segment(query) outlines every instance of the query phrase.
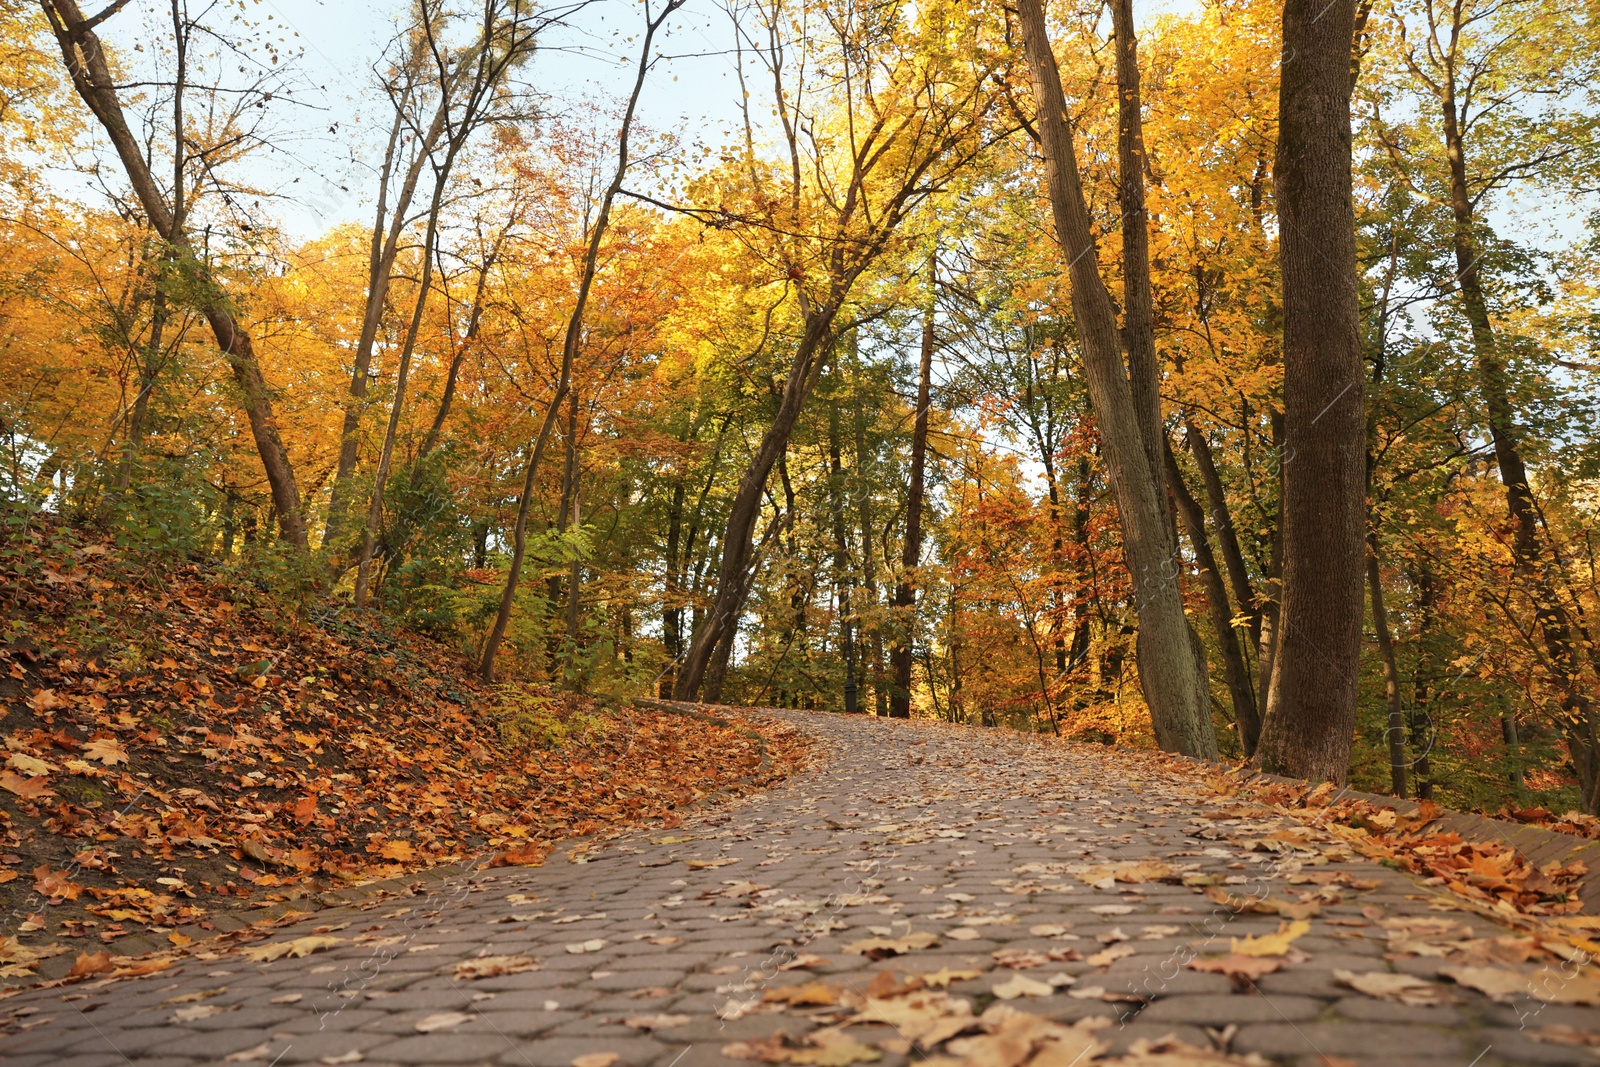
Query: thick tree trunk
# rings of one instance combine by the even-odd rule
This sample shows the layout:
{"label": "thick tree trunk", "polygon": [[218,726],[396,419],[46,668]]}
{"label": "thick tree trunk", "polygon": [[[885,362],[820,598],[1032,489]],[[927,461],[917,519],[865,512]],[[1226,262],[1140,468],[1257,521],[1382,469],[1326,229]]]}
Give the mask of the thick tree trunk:
{"label": "thick tree trunk", "polygon": [[257,361],[249,334],[239,325],[228,302],[222,296],[209,271],[193,252],[186,234],[158,188],[141,147],[128,126],[104,52],[90,21],[83,16],[75,0],[41,0],[41,6],[51,25],[75,90],[94,114],[117,153],[136,196],[154,231],[180,254],[175,257],[185,270],[194,271],[205,284],[195,287],[201,293],[200,306],[233,377],[265,472],[283,537],[304,552],[308,547],[308,537],[293,469],[276,424],[270,392]]}
{"label": "thick tree trunk", "polygon": [[1195,554],[1195,560],[1207,598],[1238,726],[1241,745],[1246,758],[1252,756],[1258,745],[1261,725],[1252,683],[1237,634],[1233,626],[1233,613],[1226,588],[1210,546],[1206,528],[1204,511],[1189,489],[1170,449],[1165,449],[1166,475]]}
{"label": "thick tree trunk", "polygon": [[1352,43],[1356,16],[1354,0],[1285,0],[1279,134],[1274,176],[1279,217],[1284,319],[1283,573],[1279,622],[1268,705],[1258,757],[1264,770],[1343,783],[1347,774],[1356,713],[1362,633],[1365,518],[1365,427],[1351,172]]}
{"label": "thick tree trunk", "polygon": [[1162,481],[1151,468],[1121,350],[1121,339],[1110,298],[1100,277],[1058,70],[1047,36],[1041,0],[1018,0],[1017,12],[1038,106],[1038,124],[1058,239],[1069,264],[1073,309],[1108,474],[1118,502],[1127,558],[1138,604],[1141,680],[1158,744],[1164,749],[1212,759],[1217,754],[1202,657],[1198,658],[1176,580],[1173,543],[1165,513]]}
{"label": "thick tree trunk", "polygon": [[935,344],[933,287],[936,283],[934,276],[934,259],[929,257],[929,302],[925,312],[920,351],[916,407],[914,417],[905,534],[902,549],[902,573],[895,592],[895,639],[891,647],[893,686],[890,701],[890,717],[909,718],[915,622],[915,570],[920,565],[922,546],[922,513],[924,509],[926,456],[931,388],[931,364]]}

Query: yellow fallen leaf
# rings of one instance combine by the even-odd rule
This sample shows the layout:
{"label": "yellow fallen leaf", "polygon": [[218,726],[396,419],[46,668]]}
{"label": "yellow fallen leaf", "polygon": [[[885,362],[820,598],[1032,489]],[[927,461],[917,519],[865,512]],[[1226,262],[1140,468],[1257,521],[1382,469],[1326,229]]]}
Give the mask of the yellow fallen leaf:
{"label": "yellow fallen leaf", "polygon": [[1047,983],[1035,980],[1021,974],[1017,974],[1007,981],[995,985],[992,990],[995,996],[1001,1000],[1010,1000],[1026,996],[1048,996],[1054,992],[1054,988]]}
{"label": "yellow fallen leaf", "polygon": [[286,957],[302,957],[340,943],[342,939],[334,937],[313,935],[286,941],[241,949],[241,953],[249,958],[258,962],[268,962]]}
{"label": "yellow fallen leaf", "polygon": [[1310,931],[1311,925],[1306,919],[1292,922],[1281,923],[1277,932],[1259,937],[1249,936],[1243,939],[1235,938],[1231,940],[1231,953],[1254,957],[1281,956],[1286,954],[1292,942]]}

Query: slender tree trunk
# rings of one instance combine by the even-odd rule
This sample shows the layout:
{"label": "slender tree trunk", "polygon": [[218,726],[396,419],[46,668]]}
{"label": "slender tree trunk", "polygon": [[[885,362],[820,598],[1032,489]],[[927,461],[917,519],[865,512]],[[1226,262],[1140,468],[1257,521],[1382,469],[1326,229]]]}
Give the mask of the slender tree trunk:
{"label": "slender tree trunk", "polygon": [[[1167,468],[1164,454],[1167,450],[1160,399],[1161,366],[1155,349],[1153,299],[1150,280],[1149,242],[1144,177],[1147,162],[1142,133],[1140,77],[1131,0],[1111,0],[1113,30],[1117,48],[1119,203],[1121,210],[1124,336],[1127,352],[1128,372],[1134,410],[1152,478],[1159,487]],[[1158,502],[1164,514],[1168,511],[1165,494],[1158,493]]]}
{"label": "slender tree trunk", "polygon": [[686,484],[684,477],[680,474],[673,484],[673,493],[669,507],[662,614],[663,643],[668,659],[666,667],[658,680],[658,696],[662,699],[670,699],[676,672],[676,662],[681,650],[682,605],[678,600],[682,579],[680,553],[682,549],[682,526]]}
{"label": "slender tree trunk", "polygon": [[[737,489],[722,540],[723,556],[718,570],[717,597],[704,624],[696,633],[677,680],[675,699],[688,701],[696,699],[713,656],[724,637],[735,626],[742,610],[747,571],[753,554],[752,536],[766,480],[779,456],[784,452],[804,401],[814,385],[822,353],[830,340],[837,304],[833,303],[806,316],[805,328],[799,342],[775,413]],[[713,699],[708,687],[707,700]]]}
{"label": "slender tree trunk", "polygon": [[457,82],[452,78],[440,86],[441,97],[430,123],[419,140],[390,209],[388,202],[398,145],[409,126],[406,110],[413,95],[408,86],[398,100],[380,175],[378,201],[370,237],[368,284],[361,329],[353,358],[351,380],[344,409],[339,452],[324,534],[323,545],[337,548],[349,507],[351,480],[358,460],[360,423],[365,408],[372,356],[383,317],[396,261],[421,172],[445,130]]}
{"label": "slender tree trunk", "polygon": [[365,521],[354,591],[354,607],[359,611],[367,607],[371,566],[381,519],[384,496],[403,410],[410,369],[431,289],[434,255],[445,188],[457,151],[466,139],[453,139],[443,165],[437,173],[422,248],[422,268],[412,316],[408,325],[398,366],[395,389]]}
{"label": "slender tree trunk", "polygon": [[895,617],[895,639],[891,648],[893,683],[890,701],[890,717],[909,718],[914,640],[916,629],[915,606],[916,571],[921,559],[927,441],[931,392],[931,366],[935,343],[934,303],[935,257],[929,256],[929,298],[924,318],[919,363],[916,408],[914,418],[905,534],[902,549],[902,573],[894,595]]}
{"label": "slender tree trunk", "polygon": [[832,513],[834,540],[833,568],[841,651],[844,668],[843,690],[844,710],[848,715],[859,712],[852,610],[852,572],[849,552],[845,478],[842,463],[838,390],[840,385],[836,381],[829,407],[830,505]]}
{"label": "slender tree trunk", "polygon": [[1283,570],[1280,613],[1269,700],[1258,757],[1263,769],[1298,777],[1345,781],[1356,716],[1362,633],[1365,519],[1365,427],[1351,171],[1352,46],[1356,17],[1355,0],[1285,0],[1279,134],[1274,176],[1281,229],[1280,248],[1284,313],[1285,433],[1282,510]]}
{"label": "slender tree trunk", "polygon": [[452,406],[457,387],[460,370],[478,336],[483,313],[488,276],[498,259],[505,235],[503,230],[492,251],[485,261],[477,281],[468,320],[468,326],[462,342],[453,354],[434,420],[419,449],[417,460],[418,464],[437,446]]}
{"label": "slender tree trunk", "polygon": [[600,202],[600,209],[591,232],[573,311],[567,324],[562,353],[562,360],[556,388],[541,424],[525,474],[514,530],[512,557],[496,618],[485,640],[479,671],[485,681],[494,681],[494,661],[508,625],[524,559],[526,526],[537,470],[557,414],[569,388],[574,363],[582,335],[585,310],[597,268],[598,253],[609,224],[612,204],[624,181],[628,168],[631,125],[648,71],[654,35],[685,0],[668,0],[656,18],[647,22],[636,77],[621,124],[616,171]]}
{"label": "slender tree trunk", "polygon": [[1189,489],[1170,449],[1165,449],[1166,475],[1194,551],[1196,563],[1211,611],[1212,619],[1224,665],[1225,677],[1231,696],[1242,749],[1247,759],[1253,755],[1258,743],[1261,726],[1252,683],[1236,631],[1233,626],[1233,614],[1224,582],[1211,549],[1205,523],[1204,511]]}
{"label": "slender tree trunk", "polygon": [[1215,529],[1235,600],[1249,620],[1251,641],[1256,648],[1260,648],[1263,611],[1251,583],[1219,473],[1208,441],[1191,422],[1185,421],[1185,441],[1200,473],[1209,514]]}
{"label": "slender tree trunk", "polygon": [[1558,593],[1553,562],[1541,542],[1536,504],[1530,488],[1505,365],[1490,316],[1480,274],[1474,206],[1467,177],[1466,147],[1458,116],[1452,79],[1443,83],[1443,128],[1450,178],[1450,197],[1454,223],[1453,248],[1458,269],[1456,280],[1462,308],[1470,326],[1479,387],[1512,525],[1512,546],[1515,571],[1531,588],[1535,619],[1553,668],[1550,672],[1561,708],[1561,724],[1579,780],[1583,810],[1590,814],[1600,813],[1600,718],[1584,680],[1586,673],[1567,607]]}
{"label": "slender tree trunk", "polygon": [[1217,756],[1203,659],[1198,657],[1176,580],[1174,553],[1163,497],[1163,482],[1152,469],[1122,355],[1121,339],[1110,297],[1099,274],[1060,77],[1048,39],[1041,0],[1017,0],[1017,14],[1038,105],[1038,126],[1058,239],[1068,262],[1074,315],[1109,478],[1117,498],[1127,556],[1138,604],[1141,680],[1158,744],[1164,749],[1207,758]]}
{"label": "slender tree trunk", "polygon": [[255,355],[250,335],[239,325],[227,300],[220,293],[208,268],[196,256],[174,210],[167,203],[156,184],[141,147],[128,126],[104,52],[91,23],[82,14],[75,0],[41,0],[41,5],[51,25],[75,90],[94,114],[117,153],[136,196],[155,232],[178,253],[175,258],[202,280],[200,306],[233,377],[263,465],[284,538],[303,552],[308,549],[308,538],[291,461],[279,435],[269,390]]}
{"label": "slender tree trunk", "polygon": [[1401,685],[1390,626],[1384,602],[1378,541],[1376,531],[1368,531],[1367,579],[1376,639],[1383,667],[1387,716],[1386,735],[1391,777],[1391,792],[1398,797],[1405,797],[1407,792],[1407,765],[1405,739],[1406,726],[1400,690]]}
{"label": "slender tree trunk", "polygon": [[1429,708],[1431,701],[1431,676],[1428,644],[1435,618],[1436,590],[1433,575],[1425,558],[1413,578],[1417,591],[1417,632],[1415,643],[1417,650],[1417,663],[1413,678],[1412,710],[1408,718],[1410,746],[1416,755],[1411,765],[1415,773],[1415,795],[1417,799],[1433,799],[1433,784],[1431,770],[1431,751],[1436,735]]}
{"label": "slender tree trunk", "polygon": [[[865,603],[875,611],[879,606],[876,537],[872,508],[872,487],[869,479],[865,429],[866,419],[858,394],[854,399],[853,414],[856,457],[854,476],[860,534],[862,579]],[[888,709],[888,693],[885,684],[885,650],[881,626],[874,624],[870,630],[870,674],[875,716],[886,717]],[[855,344],[855,335],[852,331],[852,352]]]}
{"label": "slender tree trunk", "polygon": [[149,409],[149,402],[159,376],[168,310],[165,295],[160,288],[160,275],[158,267],[157,289],[152,297],[152,314],[149,337],[140,365],[138,389],[129,413],[127,433],[116,479],[116,490],[125,492],[131,484],[133,470],[142,447],[143,436]]}

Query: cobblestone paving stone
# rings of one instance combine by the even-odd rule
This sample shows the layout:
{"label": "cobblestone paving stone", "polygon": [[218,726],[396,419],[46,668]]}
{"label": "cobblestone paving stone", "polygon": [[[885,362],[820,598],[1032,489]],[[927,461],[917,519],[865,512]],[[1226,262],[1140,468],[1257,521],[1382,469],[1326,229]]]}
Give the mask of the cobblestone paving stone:
{"label": "cobblestone paving stone", "polygon": [[[982,1011],[996,986],[1021,974],[1056,988],[1009,1004],[1063,1022],[1104,1015],[1110,1056],[1162,1035],[1293,1065],[1468,1065],[1596,1063],[1592,1050],[1534,1040],[1541,1028],[1600,1029],[1600,1010],[1498,1002],[1445,982],[1449,1003],[1422,1008],[1360,995],[1334,979],[1336,969],[1435,977],[1444,959],[1422,955],[1386,960],[1385,916],[1447,917],[1483,939],[1506,933],[1471,914],[1430,908],[1438,896],[1407,875],[1348,855],[1330,844],[1265,852],[1248,847],[1279,824],[1230,814],[1227,800],[1201,798],[1193,784],[1100,749],[1046,744],[1003,732],[785,711],[781,714],[823,740],[818,765],[764,794],[695,814],[679,828],[612,839],[577,863],[559,850],[542,867],[465,871],[429,894],[326,909],[273,938],[337,937],[320,951],[259,963],[232,952],[137,979],[27,991],[0,1004],[0,1014],[20,1012],[25,1029],[0,1038],[0,1061],[16,1067],[104,1067],[229,1063],[500,1064],[536,1067],[723,1064],[725,1046],[785,1031],[797,1039],[840,1009],[784,1006],[767,995],[811,982],[864,991],[881,972],[980,971],[948,988]],[[1219,906],[1197,885],[1106,880],[1092,869],[1152,859],[1242,894],[1287,899],[1320,892],[1323,905],[1276,972],[1259,977],[1255,991],[1233,992],[1227,977],[1184,967],[1189,960],[1228,952],[1231,938],[1276,932],[1280,918]],[[877,963],[844,948],[860,938],[935,934],[938,943]],[[883,1025],[856,1025],[848,1033],[882,1048],[883,1067],[924,1059]],[[537,968],[479,978],[456,977],[456,964],[483,955],[537,957]],[[1002,949],[1068,956],[1027,971],[996,966]],[[1102,966],[1088,959],[1110,945],[1132,951]]]}

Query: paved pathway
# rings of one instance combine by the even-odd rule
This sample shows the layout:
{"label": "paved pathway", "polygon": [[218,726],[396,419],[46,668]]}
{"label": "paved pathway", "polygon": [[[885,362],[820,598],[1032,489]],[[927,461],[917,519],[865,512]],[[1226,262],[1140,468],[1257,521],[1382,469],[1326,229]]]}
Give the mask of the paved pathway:
{"label": "paved pathway", "polygon": [[[1408,876],[1340,853],[1332,842],[1227,801],[1195,799],[1192,786],[1097,749],[1061,747],[1006,733],[783,712],[824,739],[819,766],[758,797],[697,814],[678,829],[618,838],[579,864],[558,851],[543,867],[465,873],[425,896],[333,908],[274,936],[310,953],[261,963],[236,954],[189,961],[147,978],[28,991],[0,1003],[16,1030],[0,1039],[4,1064],[67,1067],[211,1063],[507,1064],[535,1067],[730,1064],[725,1051],[792,1062],[923,1062],[929,1055],[964,1050],[970,1063],[1020,1064],[1015,1054],[959,1038],[942,1046],[929,1018],[985,1011],[996,987],[1029,978],[1009,1006],[1065,1023],[1102,1015],[1107,1057],[1172,1034],[1191,1045],[1231,1053],[1203,1062],[1245,1062],[1249,1053],[1294,1065],[1596,1063],[1591,1049],[1531,1039],[1600,1030],[1600,1010],[1528,1003],[1501,1004],[1444,982],[1445,1004],[1417,1007],[1357,993],[1335,981],[1335,970],[1434,975],[1445,961],[1428,940],[1477,943],[1507,933],[1460,911],[1429,910],[1430,892]],[[1321,907],[1275,971],[1234,993],[1229,977],[1184,966],[1228,951],[1231,938],[1277,932],[1282,919],[1216,904],[1202,886],[1137,880],[1163,871],[1222,890]],[[910,951],[878,962],[847,950],[877,937]],[[943,972],[949,989],[908,994],[903,975]],[[850,1021],[897,1003],[908,1021],[902,1028]],[[769,1038],[781,1029],[796,1047],[785,1054]]]}

